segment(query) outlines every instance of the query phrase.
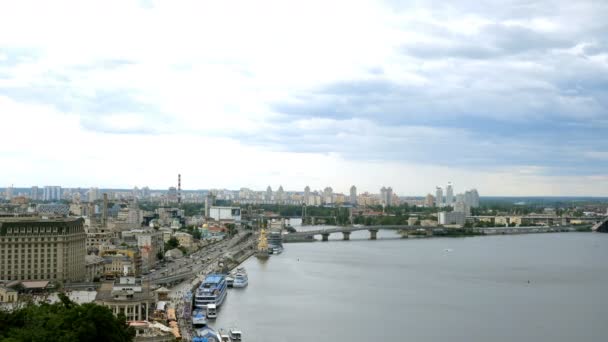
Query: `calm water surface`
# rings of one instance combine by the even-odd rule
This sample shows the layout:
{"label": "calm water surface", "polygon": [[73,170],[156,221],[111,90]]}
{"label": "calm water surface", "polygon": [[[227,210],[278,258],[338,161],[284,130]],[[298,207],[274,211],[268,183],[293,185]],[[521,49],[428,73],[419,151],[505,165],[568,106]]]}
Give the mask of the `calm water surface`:
{"label": "calm water surface", "polygon": [[[238,326],[244,333],[245,341],[419,341],[601,341],[608,340],[608,234],[590,233],[567,233],[465,238],[409,239],[396,239],[393,231],[380,232],[378,241],[369,241],[367,231],[351,234],[351,241],[338,241],[285,244],[285,252],[264,262],[251,258],[244,263],[249,275],[249,286],[244,289],[231,289],[214,327]],[[331,238],[340,239],[342,235],[334,234]]]}

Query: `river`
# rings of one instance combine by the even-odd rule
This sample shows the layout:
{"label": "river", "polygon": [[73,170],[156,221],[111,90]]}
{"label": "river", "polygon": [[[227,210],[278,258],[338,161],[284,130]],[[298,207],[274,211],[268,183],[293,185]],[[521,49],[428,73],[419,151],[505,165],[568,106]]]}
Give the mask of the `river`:
{"label": "river", "polygon": [[[244,263],[249,275],[249,286],[244,289],[231,289],[214,327],[238,327],[244,332],[244,341],[419,341],[536,341],[607,341],[608,334],[608,234],[590,233],[564,233],[457,238],[399,239],[394,232],[380,231],[378,240],[369,242],[367,230],[351,234],[351,241],[338,241],[286,244],[284,252],[263,262],[251,257]],[[329,239],[341,239],[341,234],[334,234]]]}

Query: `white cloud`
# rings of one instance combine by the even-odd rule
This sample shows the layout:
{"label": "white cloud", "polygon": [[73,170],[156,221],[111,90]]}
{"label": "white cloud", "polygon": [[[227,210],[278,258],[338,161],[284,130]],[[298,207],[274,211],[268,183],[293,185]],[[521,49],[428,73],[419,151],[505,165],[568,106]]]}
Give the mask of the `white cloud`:
{"label": "white cloud", "polygon": [[[280,1],[156,1],[142,8],[139,1],[108,1],[92,3],[64,0],[51,2],[17,1],[0,3],[0,122],[4,128],[0,136],[0,159],[15,168],[0,168],[0,180],[24,185],[56,183],[75,186],[130,186],[136,184],[167,188],[180,171],[193,187],[263,187],[282,182],[286,188],[302,188],[307,184],[319,188],[329,185],[345,190],[353,183],[373,192],[383,184],[391,185],[401,194],[424,194],[436,184],[448,179],[489,194],[598,194],[606,190],[597,187],[598,171],[586,173],[583,178],[553,175],[547,160],[536,164],[515,157],[538,148],[555,160],[566,146],[554,146],[549,138],[532,147],[529,139],[488,139],[487,127],[474,127],[475,120],[488,119],[522,123],[538,117],[560,120],[603,120],[606,112],[606,93],[597,81],[608,69],[604,29],[598,25],[608,8],[593,1],[561,2],[563,9],[548,2],[522,8],[508,4],[491,8],[473,1],[447,5],[430,0],[404,5],[370,1],[310,1],[299,3]],[[304,112],[299,117],[276,109],[279,103],[299,104]],[[438,162],[449,158],[483,162],[491,165],[450,165]],[[358,86],[366,82],[384,89],[368,97]],[[333,85],[342,85],[345,93],[328,95],[322,92]],[[604,161],[604,152],[588,152],[584,157]],[[315,112],[318,92],[323,106]],[[495,154],[496,167],[487,160]]]}

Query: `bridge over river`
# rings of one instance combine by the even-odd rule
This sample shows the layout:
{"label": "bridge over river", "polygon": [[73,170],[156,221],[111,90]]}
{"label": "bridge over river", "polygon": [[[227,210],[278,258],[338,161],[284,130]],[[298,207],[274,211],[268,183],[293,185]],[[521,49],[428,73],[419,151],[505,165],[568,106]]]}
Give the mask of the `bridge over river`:
{"label": "bridge over river", "polygon": [[[435,232],[442,232],[453,228],[449,228],[438,226],[429,226],[391,225],[382,225],[378,226],[351,226],[335,227],[315,230],[301,231],[284,235],[284,241],[288,242],[306,239],[312,240],[316,236],[320,235],[323,241],[328,241],[330,234],[343,233],[343,240],[350,240],[350,234],[353,232],[367,230],[370,232],[370,240],[375,240],[377,237],[377,232],[382,229],[385,230],[392,230],[402,232],[424,232],[430,236]],[[475,232],[491,235],[500,234],[514,234],[537,233],[572,231],[577,229],[573,226],[525,226],[521,227],[501,227],[479,228],[469,228]]]}
{"label": "bridge over river", "polygon": [[599,232],[608,232],[608,216],[601,221],[596,224],[592,227],[592,231]]}

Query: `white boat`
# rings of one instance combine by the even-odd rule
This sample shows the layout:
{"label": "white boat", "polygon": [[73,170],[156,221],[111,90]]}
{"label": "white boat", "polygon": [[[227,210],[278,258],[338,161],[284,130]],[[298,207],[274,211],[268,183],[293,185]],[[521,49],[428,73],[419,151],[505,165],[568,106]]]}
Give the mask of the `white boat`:
{"label": "white boat", "polygon": [[204,327],[207,323],[205,312],[206,311],[200,310],[202,309],[198,309],[193,312],[192,317],[192,323],[194,328]]}
{"label": "white boat", "polygon": [[227,294],[227,287],[226,276],[222,274],[209,274],[195,292],[195,307],[200,308],[206,308],[210,304],[214,304],[218,307],[222,304]]}
{"label": "white boat", "polygon": [[222,329],[219,330],[220,340],[222,342],[232,342],[230,336]]}
{"label": "white boat", "polygon": [[209,319],[213,319],[217,318],[217,308],[215,304],[208,304],[206,311],[208,320]]}
{"label": "white boat", "polygon": [[242,332],[239,330],[232,328],[234,329],[230,329],[230,335],[229,335],[232,341],[241,341],[242,339]]}
{"label": "white boat", "polygon": [[200,329],[195,329],[193,338],[192,339],[193,342],[220,342],[221,338],[218,332],[217,332],[208,326]]}
{"label": "white boat", "polygon": [[236,273],[234,280],[233,287],[236,288],[242,288],[247,286],[248,284],[248,277],[246,273],[242,273],[238,272],[240,273]]}

